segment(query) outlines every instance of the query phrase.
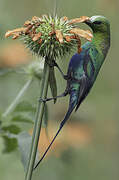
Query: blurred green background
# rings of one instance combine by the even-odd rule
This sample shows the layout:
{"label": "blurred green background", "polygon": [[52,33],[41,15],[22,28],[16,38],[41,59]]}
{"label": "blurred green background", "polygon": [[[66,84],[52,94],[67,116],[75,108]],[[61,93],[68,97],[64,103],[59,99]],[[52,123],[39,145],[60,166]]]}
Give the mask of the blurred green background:
{"label": "blurred green background", "polygon": [[[119,180],[119,101],[119,69],[118,71],[119,59],[118,51],[119,45],[119,0],[73,0],[75,1],[67,0],[58,0],[57,14],[60,16],[66,16],[70,18],[79,17],[83,15],[89,16],[96,15],[103,15],[107,17],[111,24],[111,47],[105,62],[102,68],[95,84],[90,94],[81,106],[77,113],[73,113],[69,123],[64,128],[61,133],[65,132],[64,137],[61,135],[61,146],[67,145],[67,147],[60,151],[59,155],[55,156],[52,152],[49,157],[45,159],[40,168],[35,171],[33,176],[33,180],[60,180],[58,179],[67,180],[96,180]],[[54,5],[54,0],[22,0],[18,1],[14,0],[11,1],[7,0],[0,0],[0,67],[14,66],[18,63],[24,62],[32,58],[19,42],[8,39],[4,39],[4,35],[7,30],[13,29],[22,26],[24,22],[34,16],[38,16],[49,13],[53,13]],[[0,138],[0,180],[19,180],[24,179],[24,170],[20,161],[19,151],[9,154],[2,154],[3,142]],[[4,111],[13,100],[26,81],[25,77],[11,73],[11,74],[0,77],[0,111]],[[49,121],[56,122],[58,121],[57,125],[63,118],[66,112],[68,104],[68,97],[58,101],[55,106],[52,102],[48,103],[49,107]],[[34,82],[23,98],[27,100],[28,99],[33,103],[35,103],[39,96],[39,86],[37,82]],[[57,74],[58,84],[58,95],[65,89],[65,82],[56,70]],[[66,72],[68,62],[72,55],[68,55],[65,59],[63,59],[58,62],[63,69],[64,72]],[[53,152],[59,151],[60,147],[56,147]],[[77,128],[79,126],[79,131],[77,132]],[[70,129],[67,128],[69,124]],[[69,135],[67,138],[67,131]],[[86,28],[88,27],[84,26],[82,27]],[[55,130],[52,133],[53,136]],[[76,132],[76,136],[73,136]],[[63,142],[65,137],[65,143]]]}

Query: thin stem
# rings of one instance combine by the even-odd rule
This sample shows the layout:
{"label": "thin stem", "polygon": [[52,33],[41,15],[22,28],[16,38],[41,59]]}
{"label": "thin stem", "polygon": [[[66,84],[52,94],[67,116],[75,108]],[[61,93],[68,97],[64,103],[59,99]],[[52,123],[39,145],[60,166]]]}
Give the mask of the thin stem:
{"label": "thin stem", "polygon": [[[26,176],[25,180],[31,180],[32,178],[33,169],[35,161],[37,149],[40,135],[42,122],[43,114],[44,112],[45,102],[43,102],[39,101],[38,104],[37,108],[36,117],[33,133],[31,148],[29,159],[26,175]],[[41,88],[41,92],[40,97],[44,99],[47,97],[48,86],[49,74],[49,65],[45,62],[44,68],[42,81]]]}
{"label": "thin stem", "polygon": [[53,13],[54,17],[56,16],[57,8],[57,0],[54,0],[54,15]]}
{"label": "thin stem", "polygon": [[13,110],[16,106],[23,95],[28,88],[32,82],[33,79],[31,77],[22,88],[15,99],[14,100],[6,110],[3,114],[2,116],[5,117],[13,111]]}

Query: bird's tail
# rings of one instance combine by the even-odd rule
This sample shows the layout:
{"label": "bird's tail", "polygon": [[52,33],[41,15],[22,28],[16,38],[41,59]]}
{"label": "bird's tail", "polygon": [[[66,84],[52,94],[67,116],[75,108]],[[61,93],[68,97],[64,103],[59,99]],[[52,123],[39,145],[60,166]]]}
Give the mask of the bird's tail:
{"label": "bird's tail", "polygon": [[70,97],[69,107],[67,112],[64,118],[60,124],[60,126],[56,134],[52,140],[48,147],[39,161],[35,166],[33,169],[34,171],[36,169],[38,165],[39,165],[46,155],[48,151],[52,145],[58,135],[66,122],[69,118],[71,114],[77,103],[77,98],[75,93],[72,93],[72,95]]}

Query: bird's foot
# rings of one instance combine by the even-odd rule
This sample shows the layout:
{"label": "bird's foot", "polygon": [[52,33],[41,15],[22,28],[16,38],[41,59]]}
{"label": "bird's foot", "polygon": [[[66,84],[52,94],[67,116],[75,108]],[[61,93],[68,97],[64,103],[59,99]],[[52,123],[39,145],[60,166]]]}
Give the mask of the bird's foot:
{"label": "bird's foot", "polygon": [[47,100],[48,99],[39,98],[39,102],[44,102],[44,104]]}
{"label": "bird's foot", "polygon": [[39,101],[45,103],[48,101],[54,100],[56,98],[50,98],[42,99],[44,98],[39,98]]}
{"label": "bird's foot", "polygon": [[67,80],[69,79],[68,75],[63,75],[64,79]]}
{"label": "bird's foot", "polygon": [[47,58],[45,61],[46,61],[46,62],[49,66],[51,68],[55,66],[58,67],[57,63],[54,61],[56,60],[52,60],[52,62],[48,62]]}
{"label": "bird's foot", "polygon": [[67,80],[69,79],[67,75],[64,74],[59,66],[56,62],[55,60],[52,60],[51,64],[50,62],[48,62],[47,58],[46,60],[47,65],[48,64],[50,68],[55,67],[57,67],[61,74],[64,79]]}

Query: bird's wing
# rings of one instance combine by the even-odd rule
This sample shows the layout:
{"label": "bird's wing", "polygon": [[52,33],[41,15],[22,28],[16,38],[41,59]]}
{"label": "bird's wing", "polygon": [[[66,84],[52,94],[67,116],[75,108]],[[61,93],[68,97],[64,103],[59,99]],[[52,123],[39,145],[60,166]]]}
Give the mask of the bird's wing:
{"label": "bird's wing", "polygon": [[[92,85],[92,81],[94,77],[95,69],[94,65],[93,64],[92,58],[95,56],[92,57],[92,54],[90,54],[90,50],[91,50],[90,46],[87,46],[85,49],[85,46],[80,54],[75,54],[71,59],[69,64],[68,73],[67,73],[70,78],[71,76],[73,80],[74,79],[74,87],[76,87],[78,86],[75,86],[75,83],[79,85],[79,89],[75,88],[78,90],[78,94],[76,110],[78,109],[81,103],[87,95],[88,94],[90,90]],[[71,84],[71,82],[68,83]]]}
{"label": "bird's wing", "polygon": [[89,81],[86,75],[84,73],[83,76],[81,78],[79,84],[80,82],[79,87],[80,85],[79,89],[78,100],[77,105],[75,110],[76,112],[79,107],[81,103],[87,95],[88,93],[88,89]]}
{"label": "bird's wing", "polygon": [[83,58],[84,63],[83,64],[83,72],[84,72],[82,76],[80,78],[79,85],[79,89],[78,102],[76,107],[76,111],[78,109],[81,103],[85,98],[88,94],[92,86],[95,72],[95,68],[93,63],[92,58],[90,54],[90,51],[86,51],[88,52],[85,52],[85,56]]}

